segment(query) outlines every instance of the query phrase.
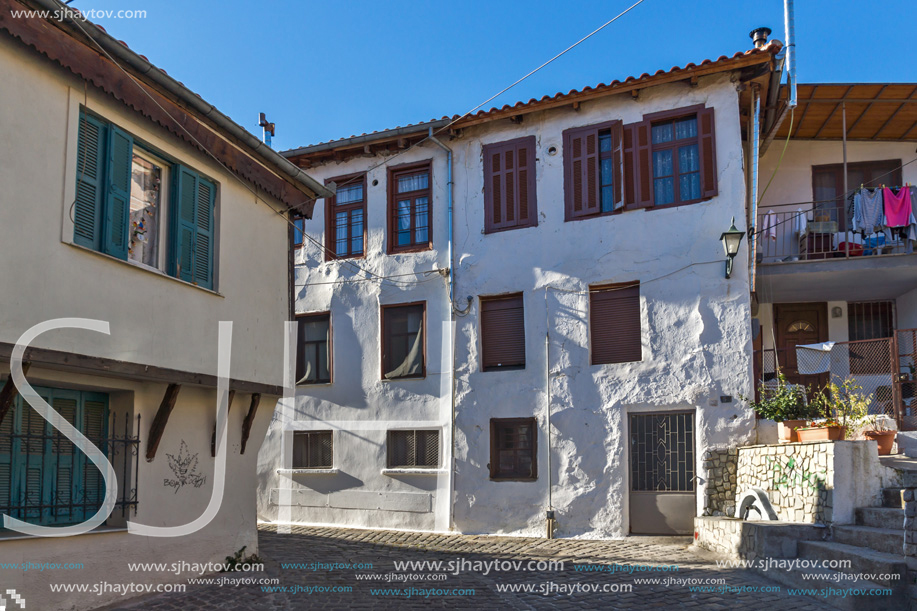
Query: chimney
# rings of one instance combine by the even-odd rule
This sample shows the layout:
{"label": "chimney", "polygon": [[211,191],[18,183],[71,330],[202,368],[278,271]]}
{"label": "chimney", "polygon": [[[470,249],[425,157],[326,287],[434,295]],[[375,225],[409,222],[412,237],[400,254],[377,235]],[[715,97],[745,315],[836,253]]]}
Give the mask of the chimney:
{"label": "chimney", "polygon": [[768,37],[772,32],[770,28],[764,27],[753,29],[749,34],[753,41],[756,49],[760,49],[766,45]]}

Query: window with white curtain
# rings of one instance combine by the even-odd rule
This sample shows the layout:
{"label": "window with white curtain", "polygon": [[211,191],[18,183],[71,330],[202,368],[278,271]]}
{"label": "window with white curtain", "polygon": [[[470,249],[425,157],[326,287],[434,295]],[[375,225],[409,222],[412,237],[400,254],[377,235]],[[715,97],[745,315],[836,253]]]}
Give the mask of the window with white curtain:
{"label": "window with white curtain", "polygon": [[331,383],[331,338],[330,313],[322,313],[301,315],[297,316],[297,338],[296,381],[297,385]]}
{"label": "window with white curtain", "polygon": [[392,306],[382,306],[382,359],[384,379],[413,378],[425,376],[424,343],[425,303]]}

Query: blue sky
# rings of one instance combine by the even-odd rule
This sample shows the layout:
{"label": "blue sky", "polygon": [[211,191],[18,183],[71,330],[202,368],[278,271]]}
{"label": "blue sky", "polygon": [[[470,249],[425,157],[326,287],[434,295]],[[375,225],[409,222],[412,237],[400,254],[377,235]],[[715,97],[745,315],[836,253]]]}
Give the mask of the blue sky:
{"label": "blue sky", "polygon": [[[95,19],[108,30],[258,136],[257,112],[264,112],[278,126],[274,146],[279,150],[466,112],[620,12],[635,0],[582,1],[578,2],[467,0],[459,3],[413,0],[262,1],[76,0],[70,5],[83,10],[146,9],[145,19]],[[759,25],[773,28],[773,37],[783,40],[783,0],[647,1],[586,42],[490,104],[499,105],[734,53],[752,47],[748,32]],[[913,59],[914,0],[854,1],[850,0],[796,2],[799,79],[803,82],[917,82],[917,63]]]}

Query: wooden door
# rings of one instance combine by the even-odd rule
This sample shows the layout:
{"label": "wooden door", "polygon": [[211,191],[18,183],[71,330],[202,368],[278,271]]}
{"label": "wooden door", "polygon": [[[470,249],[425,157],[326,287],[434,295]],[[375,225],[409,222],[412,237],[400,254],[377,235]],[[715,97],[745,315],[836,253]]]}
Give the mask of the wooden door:
{"label": "wooden door", "polygon": [[828,341],[827,316],[827,303],[774,304],[775,313],[776,343],[778,362],[789,383],[805,385],[814,391],[824,386],[828,380],[828,374],[802,375],[798,373],[797,364],[796,346]]}

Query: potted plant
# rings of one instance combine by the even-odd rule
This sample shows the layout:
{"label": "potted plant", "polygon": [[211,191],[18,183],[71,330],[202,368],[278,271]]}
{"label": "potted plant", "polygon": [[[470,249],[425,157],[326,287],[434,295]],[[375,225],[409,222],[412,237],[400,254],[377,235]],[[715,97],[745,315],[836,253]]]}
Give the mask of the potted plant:
{"label": "potted plant", "polygon": [[813,401],[817,406],[826,419],[822,421],[809,423],[807,426],[798,428],[797,433],[800,441],[833,440],[841,440],[847,438],[848,434],[852,432],[852,424],[862,420],[866,417],[870,400],[867,395],[861,393],[862,387],[858,385],[855,379],[848,377],[839,385],[831,381],[817,393]]}
{"label": "potted plant", "polygon": [[795,428],[806,425],[806,419],[819,415],[817,407],[808,403],[806,388],[800,385],[790,384],[783,373],[778,371],[776,377],[776,384],[767,384],[762,381],[759,385],[759,401],[750,402],[750,406],[761,418],[769,419],[782,424],[781,439],[785,441],[798,441],[795,434]]}
{"label": "potted plant", "polygon": [[867,428],[863,431],[863,435],[866,439],[877,441],[878,455],[890,455],[897,432],[889,426],[884,418],[880,420],[878,416],[874,415],[869,418]]}

